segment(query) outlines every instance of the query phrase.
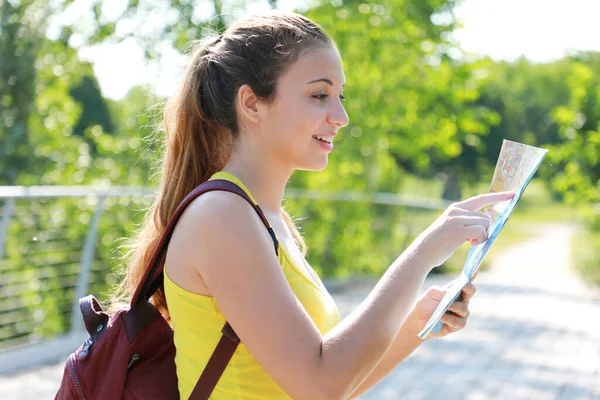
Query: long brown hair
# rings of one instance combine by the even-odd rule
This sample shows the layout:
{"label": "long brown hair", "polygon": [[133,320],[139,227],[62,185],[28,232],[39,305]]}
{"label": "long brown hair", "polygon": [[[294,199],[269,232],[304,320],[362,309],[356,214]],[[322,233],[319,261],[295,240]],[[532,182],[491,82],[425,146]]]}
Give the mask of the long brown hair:
{"label": "long brown hair", "polygon": [[[239,132],[235,106],[235,100],[238,89],[244,84],[248,84],[261,101],[270,102],[275,100],[278,80],[288,67],[306,52],[325,45],[333,45],[332,41],[317,24],[298,14],[272,11],[267,13],[250,15],[236,21],[221,36],[205,38],[191,45],[189,53],[190,59],[178,90],[165,106],[163,126],[166,135],[158,195],[148,211],[139,231],[129,244],[129,250],[125,257],[127,267],[125,276],[113,297],[113,309],[130,297],[137,286],[169,220],[180,203],[188,193],[222,169],[228,161],[233,143]],[[304,253],[307,249],[304,241],[293,221],[286,211],[282,209],[282,216]],[[159,288],[151,300],[168,320],[169,316],[163,289]]]}

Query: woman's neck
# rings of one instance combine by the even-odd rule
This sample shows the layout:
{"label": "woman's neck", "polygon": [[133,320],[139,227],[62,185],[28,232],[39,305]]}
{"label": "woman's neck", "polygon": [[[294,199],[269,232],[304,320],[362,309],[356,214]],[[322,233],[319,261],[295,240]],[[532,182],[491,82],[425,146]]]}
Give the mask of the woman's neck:
{"label": "woman's neck", "polygon": [[229,160],[222,171],[232,174],[242,181],[251,193],[266,215],[277,216],[281,215],[282,204],[286,185],[293,171],[283,166],[277,165],[268,159],[267,155],[256,152],[240,152],[233,151]]}

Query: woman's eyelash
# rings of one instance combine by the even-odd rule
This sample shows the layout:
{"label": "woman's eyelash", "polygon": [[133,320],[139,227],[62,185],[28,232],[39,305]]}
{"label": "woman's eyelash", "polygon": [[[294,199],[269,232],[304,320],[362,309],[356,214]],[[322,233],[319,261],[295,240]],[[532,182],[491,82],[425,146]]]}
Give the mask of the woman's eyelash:
{"label": "woman's eyelash", "polygon": [[[322,94],[318,95],[315,95],[311,97],[318,99],[322,101],[326,99],[326,98],[330,96],[326,94]],[[347,98],[343,95],[341,95],[339,96],[342,101],[343,101]]]}

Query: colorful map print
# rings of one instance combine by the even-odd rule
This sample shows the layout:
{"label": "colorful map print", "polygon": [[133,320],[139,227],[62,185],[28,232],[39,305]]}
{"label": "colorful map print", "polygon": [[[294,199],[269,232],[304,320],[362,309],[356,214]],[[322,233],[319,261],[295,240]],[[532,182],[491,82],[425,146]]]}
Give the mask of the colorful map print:
{"label": "colorful map print", "polygon": [[510,216],[528,184],[549,150],[526,145],[508,140],[504,140],[491,183],[490,192],[515,191],[515,197],[509,201],[485,208],[480,211],[491,216],[492,220],[488,234],[488,240],[471,248],[468,254],[461,274],[453,283],[424,328],[419,334],[419,337],[424,338],[432,331],[437,333],[443,326],[440,319],[450,306],[458,297],[466,284],[470,281]]}

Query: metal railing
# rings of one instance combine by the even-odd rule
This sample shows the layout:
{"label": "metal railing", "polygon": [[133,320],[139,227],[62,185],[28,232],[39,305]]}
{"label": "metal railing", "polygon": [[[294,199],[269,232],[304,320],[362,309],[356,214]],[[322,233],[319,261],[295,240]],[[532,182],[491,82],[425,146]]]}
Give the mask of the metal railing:
{"label": "metal railing", "polygon": [[[96,293],[104,291],[114,283],[116,278],[108,267],[114,257],[115,241],[133,231],[152,199],[153,190],[149,188],[121,187],[98,188],[84,187],[37,186],[33,187],[0,187],[0,374],[55,361],[77,348],[86,337],[79,311],[78,299],[91,292]],[[427,210],[443,210],[448,206],[447,202],[387,193],[339,192],[312,191],[288,189],[285,198],[293,199],[362,202]]]}

